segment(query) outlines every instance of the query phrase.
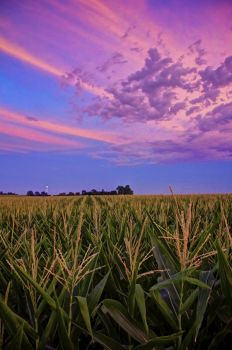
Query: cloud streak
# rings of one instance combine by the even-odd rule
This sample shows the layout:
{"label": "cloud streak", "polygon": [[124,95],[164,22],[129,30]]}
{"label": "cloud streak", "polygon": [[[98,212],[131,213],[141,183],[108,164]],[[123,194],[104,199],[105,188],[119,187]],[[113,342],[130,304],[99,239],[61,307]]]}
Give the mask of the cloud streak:
{"label": "cloud streak", "polygon": [[0,108],[0,117],[10,122],[15,122],[33,129],[41,129],[50,132],[58,134],[62,134],[66,136],[72,136],[84,139],[87,139],[102,142],[113,144],[119,143],[120,137],[116,134],[112,132],[84,129],[53,122],[42,120],[35,118],[29,118],[21,114],[17,113],[11,111],[6,109]]}
{"label": "cloud streak", "polygon": [[47,63],[39,59],[22,48],[17,45],[10,42],[1,37],[0,38],[0,50],[9,55],[13,57],[31,65],[37,68],[38,69],[42,70],[57,77],[61,77],[63,73],[62,70]]}
{"label": "cloud streak", "polygon": [[69,140],[44,133],[24,127],[7,123],[0,121],[0,134],[4,134],[12,137],[26,140],[31,141],[34,143],[40,143],[44,144],[53,145],[54,147],[59,146],[67,148],[73,148],[78,149],[83,147],[80,142]]}
{"label": "cloud streak", "polygon": [[[64,71],[59,68],[49,64],[46,62],[36,57],[30,53],[18,46],[0,37],[0,50],[9,55],[15,58],[36,68],[54,76],[61,79],[63,77],[69,82]],[[95,86],[83,80],[82,80],[80,76],[76,75],[75,78],[75,84],[79,84],[80,88],[94,95],[104,96],[110,98],[110,94],[107,93],[103,88]]]}

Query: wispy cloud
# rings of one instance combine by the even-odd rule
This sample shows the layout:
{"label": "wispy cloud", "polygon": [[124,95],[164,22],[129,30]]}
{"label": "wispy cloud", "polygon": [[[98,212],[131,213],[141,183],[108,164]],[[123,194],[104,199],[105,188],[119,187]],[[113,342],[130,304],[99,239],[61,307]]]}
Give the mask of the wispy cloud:
{"label": "wispy cloud", "polygon": [[34,145],[36,143],[40,143],[49,145],[53,145],[54,147],[59,146],[78,149],[83,147],[80,142],[66,139],[61,137],[57,137],[53,135],[46,134],[46,133],[31,129],[22,126],[5,123],[0,120],[0,134],[4,134],[10,136],[14,138],[18,138],[31,141],[32,141]]}
{"label": "wispy cloud", "polygon": [[0,38],[0,50],[7,54],[16,58],[35,67],[55,76],[60,77],[61,77],[63,73],[60,69],[49,64],[39,59],[25,50],[19,46],[1,37]]}
{"label": "wispy cloud", "polygon": [[87,139],[97,141],[104,142],[112,144],[116,144],[120,142],[120,136],[112,132],[103,131],[87,129],[77,128],[78,127],[43,120],[37,118],[25,116],[19,113],[14,112],[6,109],[0,108],[0,118],[9,122],[15,122],[19,124],[19,125],[23,125],[31,128],[32,129],[40,129],[50,132],[67,136],[72,136],[83,139]]}
{"label": "wispy cloud", "polygon": [[115,65],[119,65],[124,64],[129,62],[124,58],[123,54],[119,52],[114,52],[111,57],[102,64],[102,65],[97,67],[97,70],[104,73],[110,68]]}

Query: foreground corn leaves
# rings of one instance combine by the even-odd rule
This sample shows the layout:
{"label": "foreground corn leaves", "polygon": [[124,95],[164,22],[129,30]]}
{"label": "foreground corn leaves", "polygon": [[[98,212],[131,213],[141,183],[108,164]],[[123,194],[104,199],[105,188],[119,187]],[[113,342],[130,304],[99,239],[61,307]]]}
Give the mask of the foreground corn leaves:
{"label": "foreground corn leaves", "polygon": [[0,349],[60,349],[67,350],[90,349],[129,350],[133,349],[174,350],[226,349],[232,338],[232,278],[231,255],[232,196],[151,197],[81,197],[77,199],[63,198],[6,198],[0,202]]}

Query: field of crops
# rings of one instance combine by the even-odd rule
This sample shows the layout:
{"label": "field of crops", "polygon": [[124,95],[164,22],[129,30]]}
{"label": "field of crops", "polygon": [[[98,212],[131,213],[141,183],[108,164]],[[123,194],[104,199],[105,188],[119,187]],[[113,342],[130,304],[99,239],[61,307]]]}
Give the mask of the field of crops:
{"label": "field of crops", "polygon": [[228,349],[232,339],[232,242],[231,234],[232,222],[232,195],[223,195],[195,196],[104,196],[30,198],[26,197],[0,197],[0,349],[24,350],[31,349],[80,349],[144,350],[151,349],[190,349]]}

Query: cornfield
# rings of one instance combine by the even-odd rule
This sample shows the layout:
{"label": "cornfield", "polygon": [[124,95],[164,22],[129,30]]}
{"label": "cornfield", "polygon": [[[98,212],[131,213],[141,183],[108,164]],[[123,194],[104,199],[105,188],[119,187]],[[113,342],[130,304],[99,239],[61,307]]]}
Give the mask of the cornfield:
{"label": "cornfield", "polygon": [[173,350],[228,349],[232,339],[232,267],[231,263],[232,243],[231,233],[232,221],[232,195],[199,195],[179,196],[95,196],[33,198],[23,197],[4,197],[0,199],[0,349],[48,349],[76,350],[81,349],[137,350],[162,349]]}

